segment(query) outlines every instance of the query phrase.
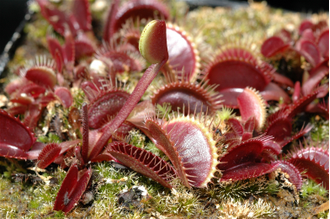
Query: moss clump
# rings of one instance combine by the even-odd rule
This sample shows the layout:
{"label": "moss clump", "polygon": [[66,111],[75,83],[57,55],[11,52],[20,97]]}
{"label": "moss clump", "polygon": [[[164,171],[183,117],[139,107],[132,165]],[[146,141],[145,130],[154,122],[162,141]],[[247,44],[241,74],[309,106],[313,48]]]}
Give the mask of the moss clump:
{"label": "moss clump", "polygon": [[[24,178],[20,181],[13,183],[11,179],[0,177],[0,218],[33,218],[37,217],[48,218],[63,218],[63,214],[59,212],[53,212],[53,207],[55,199],[61,183],[65,177],[65,173],[62,169],[58,169],[52,172],[43,176],[44,181],[37,176],[33,174],[26,174]],[[57,180],[52,181],[55,177]]]}
{"label": "moss clump", "polygon": [[168,103],[163,103],[163,105],[157,104],[156,107],[156,113],[159,118],[165,118],[163,119],[167,120],[169,119],[169,115],[172,110],[172,108],[170,104]]}
{"label": "moss clump", "polygon": [[[141,175],[127,169],[122,169],[115,168],[111,163],[105,162],[103,163],[99,163],[94,166],[96,173],[101,177],[95,197],[92,213],[94,218],[101,218],[110,215],[114,218],[133,218],[140,217],[145,214],[148,214],[144,211],[141,211],[141,209],[136,209],[132,208],[128,215],[127,213],[127,209],[121,207],[118,203],[118,196],[123,190],[128,190],[134,186],[144,186],[149,194],[153,197],[155,192],[164,191],[168,190],[157,183]],[[147,207],[148,200],[146,201],[144,205]]]}
{"label": "moss clump", "polygon": [[169,192],[158,190],[151,191],[151,194],[153,194],[153,198],[150,201],[151,208],[157,211],[159,215],[170,215],[183,216],[187,218],[191,218],[194,216],[203,214],[202,208],[203,210],[204,206],[199,198],[198,191],[191,189],[189,189],[181,184],[177,178],[173,183],[176,186]]}
{"label": "moss clump", "polygon": [[318,218],[328,218],[329,210],[329,203],[328,199],[329,193],[326,189],[312,180],[308,179],[306,179],[302,186],[301,190],[300,191],[301,204],[305,210],[306,209],[312,212],[312,214],[317,215]]}
{"label": "moss clump", "polygon": [[142,148],[153,153],[154,154],[161,157],[166,160],[168,160],[168,159],[165,155],[164,157],[164,153],[156,147],[154,143],[143,134],[142,134],[140,130],[134,129],[132,129],[129,133],[129,138],[128,136],[129,142],[129,144],[133,145],[137,147]]}
{"label": "moss clump", "polygon": [[252,196],[256,196],[273,195],[277,193],[279,189],[278,183],[274,180],[270,180],[267,176],[261,176],[261,177],[244,180],[232,182],[222,182],[216,185],[206,192],[210,194],[210,196],[220,201],[224,199],[231,199],[236,201],[241,200],[248,198]]}
{"label": "moss clump", "polygon": [[59,137],[55,134],[53,133],[49,133],[48,136],[44,135],[40,135],[37,140],[39,142],[41,142],[45,144],[52,143],[60,143],[61,141]]}
{"label": "moss clump", "polygon": [[318,116],[312,117],[311,124],[313,124],[313,128],[311,131],[311,137],[313,141],[318,142],[324,142],[328,143],[329,141],[329,120],[325,120]]}
{"label": "moss clump", "polygon": [[144,148],[145,146],[145,144],[146,136],[141,133],[140,130],[134,129],[132,129],[129,133],[129,138],[128,136],[129,142],[129,144],[133,145],[140,148]]}
{"label": "moss clump", "polygon": [[300,191],[300,195],[303,201],[314,195],[319,196],[325,198],[329,197],[328,196],[328,192],[325,188],[318,184],[314,181],[309,179],[307,179],[303,185]]}
{"label": "moss clump", "polygon": [[248,201],[248,200],[241,202],[236,201],[232,199],[226,199],[221,202],[219,208],[221,211],[219,215],[219,218],[232,218],[230,217],[237,218],[267,218],[274,217],[275,215],[275,210],[276,208],[270,203],[260,198],[254,201]]}
{"label": "moss clump", "polygon": [[234,117],[235,116],[234,113],[234,109],[229,108],[224,106],[220,110],[216,112],[216,119],[218,119],[214,122],[216,123],[217,120],[222,121],[224,121]]}

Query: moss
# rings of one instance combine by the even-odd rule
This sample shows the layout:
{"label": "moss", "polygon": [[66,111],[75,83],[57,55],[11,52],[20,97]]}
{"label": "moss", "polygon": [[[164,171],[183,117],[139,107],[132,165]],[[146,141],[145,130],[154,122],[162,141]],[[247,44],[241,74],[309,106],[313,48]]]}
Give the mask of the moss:
{"label": "moss", "polygon": [[82,108],[82,104],[85,102],[85,94],[82,89],[77,88],[73,88],[70,90],[73,96],[73,100],[74,100],[72,107],[77,107],[75,108],[80,109]]}
{"label": "moss", "polygon": [[145,144],[146,136],[141,133],[140,130],[134,129],[132,129],[129,133],[129,138],[128,136],[129,142],[129,144],[133,145],[140,148],[144,148],[145,146]]}
{"label": "moss", "polygon": [[59,137],[55,134],[50,132],[48,135],[49,136],[44,135],[40,135],[37,140],[39,142],[41,142],[45,144],[52,143],[60,143],[61,141]]}
{"label": "moss", "polygon": [[221,201],[219,209],[220,208],[221,209],[220,214],[220,218],[227,218],[231,217],[238,218],[266,218],[273,217],[275,216],[276,208],[270,203],[265,201],[265,200],[258,198],[260,199],[258,199],[254,201],[247,201],[239,202],[232,199],[226,199],[222,201]]}
{"label": "moss", "polygon": [[162,158],[165,160],[169,160],[168,159],[162,151],[158,149],[154,143],[150,141],[148,142],[147,143],[145,147],[145,149]]}
{"label": "moss", "polygon": [[[197,206],[202,207],[198,198],[197,192],[190,190],[179,183],[179,181],[174,182],[176,189],[170,190],[164,187],[148,178],[127,170],[116,170],[110,163],[100,163],[95,166],[96,172],[102,176],[102,184],[98,190],[93,206],[93,213],[96,218],[101,218],[106,213],[110,215],[114,218],[119,218],[123,217],[128,218],[134,218],[157,211],[161,215],[179,215],[188,217],[194,215],[196,212]],[[151,198],[148,200],[143,201],[144,209],[143,211],[137,209],[133,209],[128,216],[126,211],[118,206],[117,199],[118,194],[125,189],[127,190],[136,185],[144,186],[147,190]]]}
{"label": "moss", "polygon": [[129,138],[128,136],[129,142],[129,144],[133,145],[137,147],[142,148],[153,153],[154,154],[163,158],[168,159],[164,157],[164,153],[156,147],[154,143],[143,134],[142,134],[140,130],[134,129],[132,129],[129,133]]}
{"label": "moss", "polygon": [[328,195],[328,191],[323,187],[312,180],[310,180],[308,179],[302,186],[300,193],[302,199],[307,199],[309,196],[314,195],[318,195],[323,197],[327,197]]}
{"label": "moss", "polygon": [[[63,170],[59,169],[48,175],[58,178],[59,184],[48,185],[42,182],[42,183],[31,184],[27,181],[15,182],[14,184],[10,179],[0,178],[0,218],[20,218],[24,216],[26,218],[30,218],[41,217],[46,218],[46,216],[53,213],[53,207],[55,199],[61,183],[64,178],[65,174]],[[31,175],[30,177],[36,177]]]}
{"label": "moss", "polygon": [[177,178],[173,183],[175,186],[171,191],[162,189],[149,187],[148,191],[149,191],[153,198],[149,202],[151,207],[157,211],[161,215],[170,215],[183,216],[186,218],[190,218],[195,215],[200,208],[202,208],[202,204],[199,199],[198,191],[192,190],[194,189],[189,189],[181,184]]}
{"label": "moss", "polygon": [[102,182],[99,186],[94,203],[93,212],[96,218],[100,218],[106,215],[110,215],[115,216],[121,213],[116,210],[117,200],[117,196],[121,190],[127,189],[137,184],[137,177],[135,172],[130,172],[118,170],[113,167],[110,163],[104,162],[103,163],[99,163],[94,166],[96,173],[102,177]]}
{"label": "moss", "polygon": [[318,214],[317,217],[320,218],[329,218],[329,210]]}
{"label": "moss", "polygon": [[322,119],[321,117],[317,116],[313,117],[312,116],[311,123],[313,125],[313,129],[311,131],[311,137],[313,141],[318,142],[329,142],[329,120]]}
{"label": "moss", "polygon": [[20,161],[18,161],[15,159],[10,159],[0,158],[0,165],[4,170],[1,170],[1,172],[3,171],[3,177],[10,179],[13,173],[21,172],[25,173],[27,172],[25,168],[23,166],[22,168],[22,163],[24,166],[24,162]]}
{"label": "moss", "polygon": [[217,123],[216,121],[218,120],[220,121],[224,121],[229,119],[230,118],[234,117],[234,110],[230,108],[226,107],[222,107],[221,109],[216,112],[216,114],[217,112],[216,117],[218,119],[214,122]]}
{"label": "moss", "polygon": [[278,184],[273,180],[269,180],[267,176],[261,176],[261,177],[244,180],[233,182],[222,182],[217,185],[209,191],[207,191],[211,197],[215,198],[220,201],[223,199],[242,200],[250,197],[251,196],[256,196],[273,195],[277,193],[279,189]]}
{"label": "moss", "polygon": [[32,199],[29,203],[29,208],[35,209],[38,208],[40,203],[36,200],[34,199]]}
{"label": "moss", "polygon": [[156,113],[159,118],[165,118],[163,119],[167,120],[169,119],[169,115],[172,110],[172,108],[170,104],[168,103],[163,103],[163,105],[157,104],[156,107]]}

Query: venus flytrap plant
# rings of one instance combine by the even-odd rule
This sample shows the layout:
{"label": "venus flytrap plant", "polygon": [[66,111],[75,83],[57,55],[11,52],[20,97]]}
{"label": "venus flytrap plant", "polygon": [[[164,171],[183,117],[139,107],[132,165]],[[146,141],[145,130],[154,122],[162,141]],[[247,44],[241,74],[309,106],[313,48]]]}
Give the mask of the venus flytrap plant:
{"label": "venus flytrap plant", "polygon": [[[91,17],[88,0],[73,0],[71,10],[65,10],[46,0],[37,0],[43,15],[64,39],[62,46],[56,38],[48,36],[46,42],[57,67],[45,61],[26,68],[20,75],[23,79],[10,83],[5,89],[10,97],[11,104],[8,108],[9,114],[26,115],[23,123],[1,110],[0,121],[7,124],[8,130],[0,133],[0,155],[11,158],[24,159],[36,159],[38,168],[46,168],[52,161],[70,170],[66,173],[62,172],[64,180],[56,198],[54,208],[60,216],[67,214],[74,208],[85,191],[98,183],[91,173],[102,173],[107,183],[101,182],[100,193],[95,196],[95,211],[102,210],[123,216],[123,212],[116,208],[116,194],[124,188],[129,189],[132,185],[143,184],[155,198],[155,203],[148,203],[161,214],[187,216],[209,214],[208,206],[202,201],[206,194],[220,203],[222,198],[245,198],[277,193],[277,187],[273,185],[274,180],[269,178],[277,168],[285,172],[298,190],[301,186],[300,171],[317,180],[328,187],[328,168],[325,164],[329,157],[327,150],[313,148],[292,152],[292,158],[288,158],[282,148],[293,140],[301,137],[311,129],[309,125],[296,134],[292,134],[294,117],[306,107],[313,107],[313,100],[328,93],[325,81],[327,73],[324,62],[312,71],[307,83],[302,86],[295,86],[293,94],[279,87],[292,86],[290,80],[279,77],[274,68],[267,63],[251,48],[239,43],[224,43],[219,52],[212,56],[209,49],[197,51],[200,34],[194,39],[179,26],[158,20],[150,21],[141,33],[142,22],[136,16],[141,12],[148,19],[157,14],[165,19],[169,18],[167,7],[155,0],[131,0],[125,5],[115,0],[110,8],[102,39],[111,45],[108,50],[103,50],[108,46],[100,46],[91,31]],[[128,171],[117,173],[114,168],[93,162],[114,160],[144,175]],[[134,85],[131,94],[116,90],[117,81]],[[140,72],[145,64],[140,57],[134,57],[122,51],[139,51],[150,65],[144,73]],[[300,42],[300,50],[308,50],[308,30]],[[316,42],[326,43],[327,30],[322,30]],[[237,206],[241,208],[254,208],[250,205],[223,202],[224,206]],[[278,111],[267,112],[265,106],[274,107],[273,100],[279,101]],[[314,176],[307,167],[318,163],[319,173]],[[257,210],[250,214],[244,209],[241,215],[268,216]],[[109,68],[98,71],[94,61],[102,62]],[[37,207],[39,199],[34,198],[30,209]],[[142,217],[144,213],[134,211],[131,217]],[[10,135],[17,129],[21,138]],[[174,188],[161,194],[157,191],[164,191],[163,187]],[[65,114],[58,116],[58,109],[64,109]],[[329,110],[323,103],[323,116]],[[42,112],[43,108],[49,110],[46,117]],[[56,136],[51,130],[54,121]],[[35,142],[34,135],[44,142]],[[232,106],[238,108],[234,116]],[[63,132],[69,133],[69,137],[64,137]],[[321,50],[323,55],[327,55],[326,50]],[[292,160],[291,164],[281,159]],[[206,63],[201,69],[200,63]],[[108,199],[100,201],[106,195]],[[42,127],[43,134],[38,130]],[[207,28],[214,26],[206,24]],[[100,217],[105,215],[96,213]]]}
{"label": "venus flytrap plant", "polygon": [[[66,213],[70,211],[79,200],[83,193],[86,189],[92,173],[91,168],[86,168],[87,162],[113,159],[110,154],[105,153],[99,157],[102,150],[112,135],[126,119],[138,102],[153,79],[154,79],[162,65],[166,62],[168,58],[166,40],[166,27],[164,21],[152,21],[146,27],[143,37],[141,37],[141,53],[154,64],[148,68],[138,83],[136,87],[114,119],[99,130],[89,132],[88,122],[87,107],[86,103],[83,106],[83,111],[82,115],[83,123],[83,134],[82,147],[73,148],[76,159],[69,169],[66,177],[63,182],[55,201],[54,210],[61,210]],[[57,144],[48,144],[43,150],[38,159],[40,164],[43,168],[47,167],[55,158],[59,156],[61,149]],[[160,55],[154,59],[150,59],[151,55],[156,51]],[[159,171],[162,171],[162,166],[158,166]],[[116,154],[112,149],[111,154]],[[151,44],[145,43],[150,40]],[[175,173],[170,169],[172,175]],[[155,174],[152,178],[158,177]],[[160,51],[158,45],[162,48]],[[130,146],[134,150],[134,146]],[[145,160],[141,160],[142,162],[146,162]],[[139,167],[135,170],[139,171]],[[124,144],[124,147],[129,146]]]}
{"label": "venus flytrap plant", "polygon": [[125,120],[129,115],[140,99],[152,81],[156,76],[161,67],[165,64],[168,58],[167,46],[166,39],[166,25],[165,21],[158,21],[154,20],[147,24],[140,39],[139,46],[140,51],[143,57],[152,64],[145,72],[142,77],[139,81],[134,90],[114,119],[102,129],[102,134],[92,151],[90,152],[89,157],[93,158],[100,152],[102,148],[110,138],[112,134]]}

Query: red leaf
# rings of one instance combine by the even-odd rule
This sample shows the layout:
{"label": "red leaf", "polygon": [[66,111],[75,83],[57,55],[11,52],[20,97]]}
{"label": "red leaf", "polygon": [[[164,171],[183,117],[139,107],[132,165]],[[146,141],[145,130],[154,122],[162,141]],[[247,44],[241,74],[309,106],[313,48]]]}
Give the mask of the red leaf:
{"label": "red leaf", "polygon": [[322,183],[323,186],[328,190],[329,190],[329,155],[328,151],[325,150],[320,148],[310,147],[311,148],[302,149],[297,151],[292,154],[290,159],[288,161],[293,164],[298,168],[300,172],[305,172],[308,177],[313,179],[314,180],[318,183]]}
{"label": "red leaf", "polygon": [[118,11],[119,4],[119,0],[114,0],[111,5],[107,14],[106,21],[103,34],[103,40],[106,42],[110,42],[110,40],[115,32],[114,26],[116,18],[115,17]]}
{"label": "red leaf", "polygon": [[270,122],[268,127],[265,132],[266,134],[274,137],[274,141],[280,143],[287,139],[287,138],[291,136],[292,130],[292,119],[285,117],[280,117]]}
{"label": "red leaf", "polygon": [[64,62],[64,56],[62,47],[58,41],[57,39],[48,36],[47,39],[48,47],[51,54],[56,63],[57,70],[58,72],[62,72],[62,70]]}
{"label": "red leaf", "polygon": [[159,1],[149,0],[134,0],[126,2],[122,7],[121,7],[115,15],[115,20],[112,25],[113,25],[113,32],[117,32],[127,20],[128,19],[136,20],[137,18],[142,19],[155,19],[155,14],[158,14],[157,18],[162,18],[160,19],[168,20],[170,16],[169,11],[166,5],[163,3]]}
{"label": "red leaf", "polygon": [[64,180],[57,195],[54,206],[54,210],[58,210],[57,211],[61,210],[66,213],[67,213],[73,209],[75,205],[79,200],[86,189],[89,181],[92,174],[92,170],[91,168],[87,169],[84,169],[78,172],[78,169],[77,164],[73,164],[68,171],[66,176]]}
{"label": "red leaf", "polygon": [[30,130],[17,119],[13,117],[6,112],[0,108],[0,122],[1,126],[0,139],[0,155],[5,157],[22,159],[26,159],[26,153],[31,147],[35,141],[33,134]]}
{"label": "red leaf", "polygon": [[91,13],[89,9],[89,4],[88,0],[74,0],[71,9],[72,7],[72,13],[76,20],[79,25],[79,29],[84,30],[82,31],[87,31],[91,30],[91,22],[92,18],[91,17]]}
{"label": "red leaf", "polygon": [[273,36],[264,41],[261,47],[261,52],[265,57],[269,58],[275,55],[280,52],[282,52],[289,47],[289,44],[285,44],[281,37],[275,36]]}
{"label": "red leaf", "polygon": [[219,163],[218,168],[222,171],[233,168],[237,166],[245,165],[245,163],[252,162],[256,160],[260,155],[262,151],[264,146],[263,143],[264,142],[269,140],[269,136],[265,137],[250,139],[241,143],[241,144],[235,146],[229,149],[227,153],[220,158],[220,165]]}
{"label": "red leaf", "polygon": [[190,185],[196,187],[206,187],[214,175],[218,161],[217,149],[215,146],[216,143],[212,136],[212,133],[202,121],[198,118],[192,119],[188,117],[179,117],[168,122],[165,127],[164,127],[169,134],[170,140],[175,143],[172,146],[174,151],[181,160],[181,166],[179,166],[189,184]]}
{"label": "red leaf", "polygon": [[67,213],[73,209],[78,201],[79,201],[81,197],[85,191],[87,187],[92,174],[92,169],[90,168],[88,169],[86,169],[79,171],[79,179],[69,197],[69,203],[63,207],[62,211],[66,213]]}
{"label": "red leaf", "polygon": [[186,32],[182,30],[177,26],[171,25],[167,25],[166,38],[167,36],[167,45],[169,56],[169,64],[171,67],[177,74],[180,78],[180,75],[184,75],[183,78],[188,81],[193,81],[196,77],[199,70],[199,65],[200,65],[199,61],[200,59],[197,51],[190,37],[186,33]]}
{"label": "red leaf", "polygon": [[329,57],[329,29],[327,29],[323,31],[319,36],[317,40],[317,44],[321,54],[324,57]]}
{"label": "red leaf", "polygon": [[277,164],[278,164],[278,168],[281,168],[281,171],[287,173],[289,176],[289,181],[295,185],[297,189],[297,190],[301,190],[300,189],[302,185],[302,178],[300,173],[298,169],[292,164],[286,161],[280,160],[280,161],[273,162]]}
{"label": "red leaf", "polygon": [[58,210],[63,210],[64,207],[70,203],[70,196],[75,187],[76,187],[78,179],[78,169],[77,164],[73,164],[69,169],[66,176],[63,181],[59,191],[56,198],[54,206],[54,210],[60,211]]}
{"label": "red leaf", "polygon": [[38,167],[43,169],[45,168],[53,162],[57,157],[60,154],[61,148],[57,143],[50,143],[43,148],[38,157]]}
{"label": "red leaf", "polygon": [[261,97],[259,93],[254,89],[249,88],[245,88],[242,94],[239,95],[237,99],[240,111],[241,116],[243,121],[247,121],[250,117],[254,117],[256,120],[255,128],[260,130],[264,125],[266,120],[266,111],[264,101]]}
{"label": "red leaf", "polygon": [[230,180],[235,181],[253,178],[269,173],[277,169],[278,164],[274,163],[276,164],[260,163],[248,162],[243,165],[234,167],[226,170],[224,171],[220,181],[226,181]]}
{"label": "red leaf", "polygon": [[73,98],[71,93],[69,89],[65,87],[57,87],[55,90],[54,94],[60,99],[62,104],[65,108],[69,108],[73,103]]}
{"label": "red leaf", "polygon": [[172,187],[169,183],[175,176],[175,171],[172,166],[165,161],[159,157],[143,149],[121,142],[114,142],[107,147],[107,152],[108,152],[126,166],[156,181],[165,187],[172,188]]}
{"label": "red leaf", "polygon": [[120,110],[123,107],[129,96],[129,95],[130,94],[125,91],[115,89],[100,93],[97,98],[94,99],[92,103],[89,104],[88,115],[89,127],[92,128],[96,129],[101,127],[105,124],[109,122]]}
{"label": "red leaf", "polygon": [[318,65],[320,63],[321,59],[321,55],[319,50],[317,46],[314,42],[305,39],[301,39],[296,45],[297,49],[301,55],[305,57],[308,62],[314,67]]}
{"label": "red leaf", "polygon": [[25,76],[27,79],[43,87],[53,89],[56,83],[56,77],[55,73],[53,69],[45,66],[36,66],[28,69]]}

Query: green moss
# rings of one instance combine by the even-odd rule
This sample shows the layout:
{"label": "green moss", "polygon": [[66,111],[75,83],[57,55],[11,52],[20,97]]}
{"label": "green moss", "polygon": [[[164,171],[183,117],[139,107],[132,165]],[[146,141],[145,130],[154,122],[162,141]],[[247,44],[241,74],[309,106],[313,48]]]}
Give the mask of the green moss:
{"label": "green moss", "polygon": [[40,202],[34,199],[30,201],[29,204],[29,208],[35,209],[38,208],[40,203],[38,203]]}
{"label": "green moss", "polygon": [[318,142],[328,142],[329,140],[329,121],[321,118],[319,117],[312,117],[311,122],[312,126],[313,124],[313,128],[311,131],[311,136],[313,141]]}
{"label": "green moss", "polygon": [[300,194],[303,200],[304,199],[305,199],[312,195],[319,195],[323,197],[327,197],[328,195],[328,191],[323,187],[312,180],[308,179],[306,183],[303,184],[301,190],[300,189]]}
{"label": "green moss", "polygon": [[41,39],[44,39],[47,33],[48,27],[49,29],[48,22],[39,15],[39,20],[38,18],[35,22],[27,24],[24,30],[27,34],[28,32],[28,39],[34,42],[34,41],[38,41],[37,42]]}
{"label": "green moss", "polygon": [[44,135],[40,135],[37,140],[39,142],[41,142],[45,144],[52,143],[60,143],[61,141],[59,137],[55,134],[51,132],[47,135],[49,136]]}
{"label": "green moss", "polygon": [[251,197],[249,196],[254,196],[273,195],[277,193],[279,189],[275,181],[267,179],[266,175],[261,177],[244,180],[233,182],[225,182],[221,183],[214,188],[214,190],[208,191],[209,194],[220,201],[223,199],[241,200]]}
{"label": "green moss", "polygon": [[129,133],[129,144],[133,145],[137,147],[142,148],[153,153],[155,155],[164,157],[164,153],[156,147],[154,143],[149,140],[145,135],[141,133],[141,131],[136,129],[132,129]]}
{"label": "green moss", "polygon": [[136,129],[131,129],[133,130],[129,131],[129,144],[133,145],[140,148],[144,148],[145,146],[145,144],[146,136],[141,133],[140,130]]}
{"label": "green moss", "polygon": [[17,218],[21,207],[27,206],[23,204],[24,200],[21,195],[22,187],[21,185],[17,183],[13,184],[8,179],[0,177],[0,185],[1,189],[0,194],[0,218]]}
{"label": "green moss", "polygon": [[61,183],[64,178],[65,174],[63,170],[59,169],[49,174],[49,176],[58,178],[59,184],[48,185],[47,182],[36,183],[32,185],[24,180],[21,182],[12,183],[10,179],[0,178],[0,218],[22,218],[23,216],[26,218],[32,218],[39,217],[46,218],[53,213],[53,207],[55,199]]}
{"label": "green moss", "polygon": [[161,189],[154,190],[150,189],[150,192],[153,198],[151,199],[149,203],[153,209],[154,209],[161,215],[172,215],[183,216],[186,218],[190,218],[195,215],[196,215],[197,211],[201,208],[201,204],[198,193],[196,190],[189,189],[181,184],[177,178],[173,183],[176,187],[169,191]]}
{"label": "green moss", "polygon": [[[65,214],[64,213],[60,211],[56,211],[54,215],[55,218],[64,218],[65,216]],[[49,216],[49,218],[50,218],[50,217]]]}
{"label": "green moss", "polygon": [[320,218],[329,218],[329,210],[318,214],[317,217]]}
{"label": "green moss", "polygon": [[73,96],[74,101],[73,103],[73,107],[77,107],[75,108],[80,109],[82,108],[82,105],[85,101],[85,94],[82,89],[77,88],[73,88],[72,87],[71,92]]}
{"label": "green moss", "polygon": [[169,115],[172,110],[172,108],[170,104],[168,103],[163,103],[163,105],[157,104],[156,107],[156,114],[157,114],[159,118],[165,118],[163,119],[167,120],[169,119]]}
{"label": "green moss", "polygon": [[225,107],[223,107],[215,113],[218,113],[216,114],[216,118],[221,121],[223,121],[228,120],[228,119],[233,117],[234,116],[233,112],[234,110],[230,108],[223,106]]}
{"label": "green moss", "polygon": [[226,199],[222,200],[219,206],[220,211],[219,212],[219,216],[221,216],[221,218],[265,218],[274,217],[275,215],[275,207],[270,203],[260,198],[257,199],[253,201],[248,200],[242,201],[236,201],[232,199]]}
{"label": "green moss", "polygon": [[[110,163],[100,163],[95,166],[97,172],[103,178],[102,182],[103,182],[98,191],[94,205],[93,213],[97,219],[103,216],[105,212],[111,215],[115,218],[133,218],[140,217],[143,215],[148,214],[148,209],[152,209],[152,212],[157,211],[158,214],[163,215],[181,215],[188,218],[194,214],[200,205],[197,193],[181,185],[178,180],[175,181],[176,189],[170,190],[164,187],[152,180],[139,174],[127,170],[123,171],[114,169]],[[144,211],[138,209],[132,208],[132,212],[128,215],[117,203],[117,197],[119,193],[125,189],[129,189],[134,185],[144,186],[147,190],[151,198],[148,200],[143,201]]]}
{"label": "green moss", "polygon": [[115,216],[119,214],[120,216],[120,212],[117,212],[116,208],[117,202],[117,196],[122,190],[127,189],[132,187],[132,186],[137,184],[136,177],[136,172],[131,172],[116,170],[110,163],[104,162],[103,163],[99,163],[94,166],[96,174],[99,174],[102,179],[102,183],[100,183],[96,196],[94,203],[93,213],[97,219],[105,215],[110,215]]}
{"label": "green moss", "polygon": [[188,5],[183,1],[169,0],[166,1],[169,6],[170,12],[172,18],[175,18],[176,21],[179,22],[185,19],[185,15],[186,15],[189,9]]}
{"label": "green moss", "polygon": [[158,156],[164,159],[164,160],[168,160],[168,159],[162,151],[158,149],[154,143],[150,141],[149,143],[148,141],[145,147],[145,149]]}
{"label": "green moss", "polygon": [[25,162],[21,161],[17,161],[16,159],[10,159],[0,158],[0,167],[1,165],[3,169],[4,167],[3,173],[3,177],[10,179],[13,173],[21,172],[26,173],[26,169],[23,168],[21,164]]}

